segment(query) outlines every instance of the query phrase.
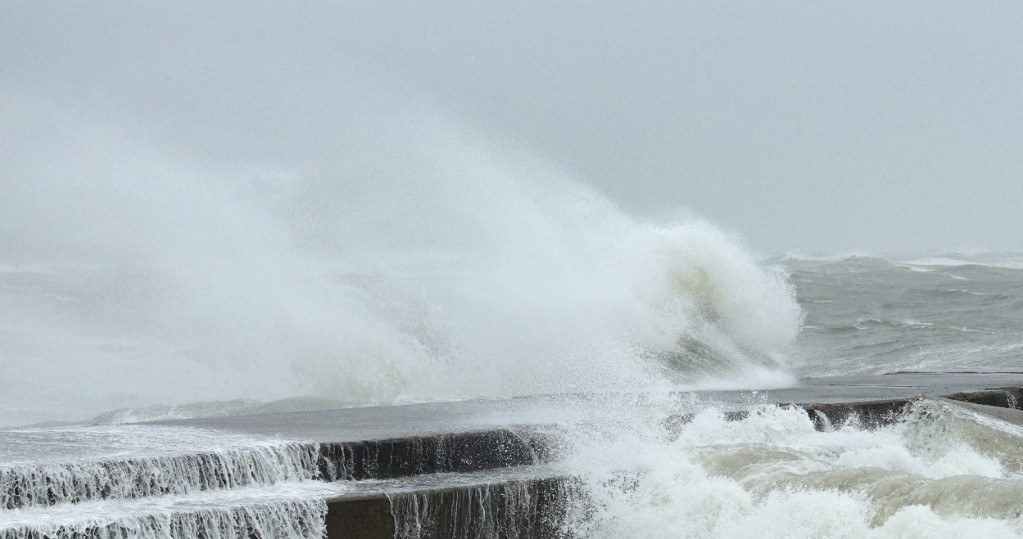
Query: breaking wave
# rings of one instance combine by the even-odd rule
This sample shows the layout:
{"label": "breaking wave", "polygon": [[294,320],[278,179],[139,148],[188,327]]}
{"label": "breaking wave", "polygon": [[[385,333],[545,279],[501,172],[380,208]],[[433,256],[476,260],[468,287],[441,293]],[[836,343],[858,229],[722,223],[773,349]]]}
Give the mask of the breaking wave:
{"label": "breaking wave", "polygon": [[[308,396],[354,405],[704,383],[761,371],[773,386],[802,316],[782,270],[764,268],[733,238],[699,221],[651,224],[626,215],[606,199],[527,155],[478,143],[428,118],[423,131],[349,141],[355,148],[337,161],[309,167],[257,166],[213,171],[175,159],[96,127],[65,127],[67,136],[104,155],[98,160],[66,148],[47,168],[33,162],[8,193],[19,195],[17,210],[0,215],[0,236],[10,247],[0,275],[0,300],[8,307],[0,315],[0,424],[88,417],[115,407],[144,418],[183,413],[186,403],[236,399],[272,400]],[[38,222],[37,215],[66,215],[62,222]]]}

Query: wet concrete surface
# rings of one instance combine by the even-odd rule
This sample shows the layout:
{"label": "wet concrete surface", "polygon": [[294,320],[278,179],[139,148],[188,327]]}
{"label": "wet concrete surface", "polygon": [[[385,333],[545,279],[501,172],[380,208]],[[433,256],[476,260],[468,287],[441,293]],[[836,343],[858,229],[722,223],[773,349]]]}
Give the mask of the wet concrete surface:
{"label": "wet concrete surface", "polygon": [[[582,395],[548,395],[501,400],[474,400],[393,406],[382,406],[165,421],[157,424],[188,426],[284,437],[290,439],[323,442],[345,442],[431,436],[449,433],[548,425],[567,422],[584,414],[592,405],[592,399]],[[903,373],[887,375],[822,377],[801,380],[798,386],[771,390],[691,391],[695,403],[708,402],[732,410],[739,410],[753,404],[797,404],[814,409],[837,411],[841,407],[834,405],[884,400],[901,401],[923,396],[949,396],[1005,388],[1005,392],[989,393],[992,405],[999,399],[1005,401],[1012,392],[1023,395],[1023,373]]]}
{"label": "wet concrete surface", "polygon": [[981,404],[974,402],[964,402],[957,400],[939,398],[938,400],[946,401],[966,408],[975,412],[989,416],[1017,426],[1023,427],[1023,410],[1011,408]]}

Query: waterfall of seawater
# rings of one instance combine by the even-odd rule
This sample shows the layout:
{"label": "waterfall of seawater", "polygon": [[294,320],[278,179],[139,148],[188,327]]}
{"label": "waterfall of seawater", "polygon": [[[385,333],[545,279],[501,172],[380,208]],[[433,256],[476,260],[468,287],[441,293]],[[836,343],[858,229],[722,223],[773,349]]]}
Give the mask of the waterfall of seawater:
{"label": "waterfall of seawater", "polygon": [[316,472],[317,444],[282,443],[270,445],[235,448],[208,452],[156,457],[129,457],[125,460],[75,461],[44,463],[0,464],[0,507],[9,509],[39,505],[51,505],[112,498],[138,498],[148,496],[186,493],[204,490],[225,489],[253,485],[271,485],[279,482],[311,479]]}
{"label": "waterfall of seawater", "polygon": [[41,524],[36,520],[30,525],[18,526],[17,522],[0,529],[0,539],[43,539],[57,537],[71,539],[122,539],[128,537],[143,539],[238,539],[252,537],[310,539],[321,539],[324,534],[324,519],[327,506],[321,498],[308,500],[255,503],[239,507],[215,507],[190,510],[172,509],[162,514],[128,515],[116,517],[96,515],[82,517],[78,523],[67,523],[67,515],[62,515],[61,523]]}
{"label": "waterfall of seawater", "polygon": [[325,483],[310,481],[318,476],[319,445],[184,428],[147,426],[126,427],[86,427],[0,431],[0,510],[0,538],[13,539],[55,537],[78,538],[191,538],[284,537],[321,538],[326,507],[322,499],[331,492]]}
{"label": "waterfall of seawater", "polygon": [[396,526],[396,537],[403,539],[423,539],[433,537],[452,537],[479,538],[503,536],[516,539],[535,536],[533,518],[539,513],[537,496],[529,484],[517,483],[495,486],[488,485],[463,489],[454,489],[447,493],[419,492],[389,495]]}

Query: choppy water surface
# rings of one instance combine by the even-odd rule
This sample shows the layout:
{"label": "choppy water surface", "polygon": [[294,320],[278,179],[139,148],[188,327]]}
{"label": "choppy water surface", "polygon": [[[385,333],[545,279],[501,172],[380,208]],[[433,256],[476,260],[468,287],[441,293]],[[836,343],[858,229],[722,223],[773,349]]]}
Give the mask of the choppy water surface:
{"label": "choppy water surface", "polygon": [[1006,255],[971,256],[952,254],[943,256],[886,258],[859,256],[821,258],[788,256],[767,261],[787,267],[806,318],[790,367],[802,376],[893,372],[897,371],[1020,370],[1023,366],[1023,258]]}

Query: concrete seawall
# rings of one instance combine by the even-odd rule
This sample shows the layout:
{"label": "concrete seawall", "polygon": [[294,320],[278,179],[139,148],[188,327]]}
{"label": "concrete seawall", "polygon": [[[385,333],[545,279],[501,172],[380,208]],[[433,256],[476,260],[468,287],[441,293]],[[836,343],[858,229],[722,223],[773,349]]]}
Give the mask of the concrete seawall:
{"label": "concrete seawall", "polygon": [[388,494],[377,494],[329,499],[326,523],[328,537],[360,538],[503,537],[532,538],[550,538],[564,536],[561,528],[572,489],[572,479],[564,477],[544,477],[533,479],[449,488],[439,488]]}
{"label": "concrete seawall", "polygon": [[328,481],[378,479],[387,479],[428,474],[477,471],[541,463],[549,458],[551,445],[544,436],[524,429],[519,434],[506,428],[458,433],[354,442],[321,443],[318,466],[321,478]]}
{"label": "concrete seawall", "polygon": [[[310,477],[339,486],[340,493],[327,497],[325,522],[327,538],[375,538],[484,537],[557,538],[569,536],[562,527],[568,510],[584,503],[576,481],[557,466],[564,439],[555,425],[565,418],[577,417],[589,404],[583,396],[548,396],[523,399],[473,401],[195,419],[157,423],[292,439]],[[975,412],[1023,426],[1023,373],[904,374],[888,376],[828,378],[805,381],[801,387],[755,392],[708,392],[695,395],[696,400],[712,402],[731,420],[741,421],[748,416],[751,402],[803,408],[818,430],[826,430],[852,420],[869,429],[893,423],[916,398],[949,399]],[[137,458],[120,460],[112,453],[109,460],[89,464],[117,471],[92,488],[89,500],[174,495],[144,481],[159,465]],[[65,505],[83,502],[56,491],[59,482],[36,475],[28,478],[36,483],[0,478],[0,512],[30,505]],[[225,466],[216,454],[197,453],[168,459],[172,466],[183,458],[199,472],[190,492],[233,488],[238,467]],[[46,536],[13,530],[0,528],[0,538]],[[692,418],[684,414],[668,418],[669,425],[680,427]],[[88,533],[68,532],[65,537],[89,537]],[[249,537],[264,537],[253,530]]]}
{"label": "concrete seawall", "polygon": [[[489,485],[488,491],[493,498],[489,520],[480,513],[473,513],[467,508],[482,507],[480,501],[487,497],[476,487],[442,488],[408,492],[397,496],[381,494],[339,498],[328,501],[328,537],[423,537],[518,537],[547,538],[566,537],[566,531],[561,528],[567,506],[574,494],[571,477],[545,477],[516,483]],[[777,403],[803,408],[818,430],[828,429],[853,419],[865,427],[876,428],[894,422],[910,403],[919,398],[944,398],[967,406],[971,409],[1019,425],[1023,425],[1023,411],[1016,408],[1023,400],[1023,387],[1003,387],[937,395],[930,391],[921,391],[917,397],[822,403]],[[516,490],[531,493],[530,504],[517,506],[509,493]],[[743,410],[726,413],[730,419],[740,421],[748,415]],[[690,418],[678,415],[672,420],[681,425]]]}

